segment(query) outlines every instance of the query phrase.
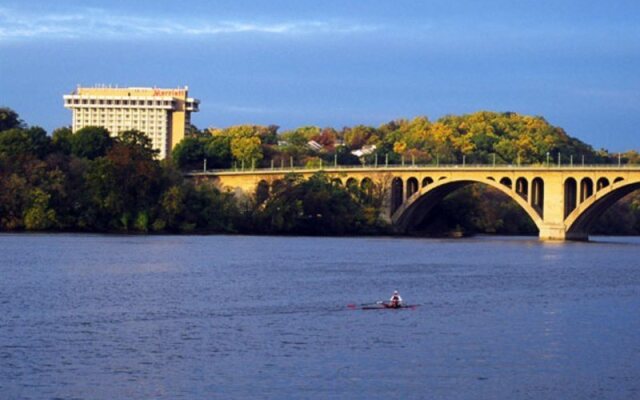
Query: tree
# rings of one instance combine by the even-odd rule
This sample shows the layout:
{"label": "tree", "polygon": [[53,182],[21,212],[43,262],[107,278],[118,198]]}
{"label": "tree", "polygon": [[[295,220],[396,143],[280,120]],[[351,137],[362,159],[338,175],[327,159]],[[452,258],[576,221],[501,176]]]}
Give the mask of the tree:
{"label": "tree", "polygon": [[202,169],[204,160],[206,159],[208,169],[230,168],[232,159],[230,147],[231,137],[224,135],[211,136],[196,138],[185,138],[173,149],[172,156],[173,161],[177,167],[183,170],[189,170]]}
{"label": "tree", "polygon": [[344,134],[345,145],[351,149],[359,149],[366,144],[376,144],[377,140],[371,141],[372,137],[377,139],[376,133],[374,128],[367,126],[359,125],[352,128],[345,129]]}
{"label": "tree", "polygon": [[305,147],[310,140],[320,134],[321,131],[319,127],[313,126],[304,126],[294,130],[285,132],[281,135],[282,139],[291,145],[301,147]]}
{"label": "tree", "polygon": [[261,160],[263,156],[261,148],[261,142],[258,137],[252,136],[254,137],[233,137],[230,144],[231,148],[231,153],[236,160],[243,163],[247,166],[251,166],[253,162],[257,162]]}
{"label": "tree", "polygon": [[121,228],[118,218],[124,214],[126,201],[123,195],[124,192],[117,177],[117,172],[113,162],[103,157],[101,157],[90,163],[87,171],[84,177],[86,195],[89,199],[91,212],[86,220],[89,228],[101,231],[112,229]]}
{"label": "tree", "polygon": [[130,147],[137,158],[150,160],[155,159],[160,151],[153,148],[152,141],[147,135],[140,131],[133,129],[120,132],[118,135],[118,139],[121,143]]}
{"label": "tree", "polygon": [[45,230],[53,226],[56,221],[56,212],[49,205],[49,201],[51,196],[40,188],[34,188],[31,194],[31,206],[25,211],[24,222],[26,230]]}
{"label": "tree", "polygon": [[207,164],[208,168],[230,168],[232,159],[230,144],[231,142],[231,138],[227,136],[215,136],[206,139],[204,142],[204,156],[207,160]]}
{"label": "tree", "polygon": [[62,127],[54,130],[52,134],[52,139],[53,149],[67,155],[70,155],[72,151],[72,147],[73,135],[71,127]]}
{"label": "tree", "polygon": [[11,109],[6,107],[0,107],[0,132],[11,129],[20,128],[25,128],[26,126],[17,113]]}
{"label": "tree", "polygon": [[51,141],[44,130],[38,127],[32,127],[27,129],[15,128],[0,132],[0,153],[10,156],[17,157],[23,157],[29,155],[42,158],[49,152]]}
{"label": "tree", "polygon": [[278,184],[273,186],[272,192],[262,207],[256,214],[255,228],[263,229],[267,233],[292,234],[336,234],[361,233],[378,229],[383,225],[379,223],[380,209],[371,220],[365,206],[372,206],[359,188],[347,188],[335,184],[325,173],[318,173],[305,180],[299,175],[291,174]]}
{"label": "tree", "polygon": [[18,174],[12,173],[5,176],[1,176],[0,183],[0,227],[4,230],[17,230],[24,228],[24,210],[29,201],[29,192],[30,188],[26,179]]}
{"label": "tree", "polygon": [[86,158],[92,160],[104,156],[113,143],[108,131],[108,130],[102,127],[89,126],[79,130],[73,135],[71,145],[73,155],[82,158]]}
{"label": "tree", "polygon": [[184,170],[200,168],[202,167],[202,163],[204,159],[204,147],[205,143],[202,139],[193,137],[186,137],[176,145],[172,152],[172,159],[177,167]]}

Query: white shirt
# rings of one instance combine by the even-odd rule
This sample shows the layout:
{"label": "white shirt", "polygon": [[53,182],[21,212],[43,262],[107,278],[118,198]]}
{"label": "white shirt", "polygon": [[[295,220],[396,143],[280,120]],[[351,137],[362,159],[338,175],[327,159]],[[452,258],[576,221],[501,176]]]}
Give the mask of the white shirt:
{"label": "white shirt", "polygon": [[403,300],[402,299],[400,295],[399,294],[395,294],[391,296],[390,300],[391,302],[394,301],[394,297],[397,297],[398,302],[401,303],[402,303]]}

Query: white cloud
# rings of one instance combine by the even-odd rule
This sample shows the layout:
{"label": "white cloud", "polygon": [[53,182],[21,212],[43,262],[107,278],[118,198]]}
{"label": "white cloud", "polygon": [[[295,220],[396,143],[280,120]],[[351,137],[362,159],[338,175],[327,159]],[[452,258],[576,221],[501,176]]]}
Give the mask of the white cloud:
{"label": "white cloud", "polygon": [[203,37],[230,34],[245,34],[249,33],[260,34],[286,35],[335,34],[366,32],[377,30],[375,26],[339,21],[296,21],[260,22],[194,19],[177,23],[175,20],[148,16],[131,16],[115,14],[102,9],[84,9],[80,12],[39,14],[18,11],[0,7],[0,40],[51,38],[61,39],[132,38],[151,38],[161,36],[182,36]]}

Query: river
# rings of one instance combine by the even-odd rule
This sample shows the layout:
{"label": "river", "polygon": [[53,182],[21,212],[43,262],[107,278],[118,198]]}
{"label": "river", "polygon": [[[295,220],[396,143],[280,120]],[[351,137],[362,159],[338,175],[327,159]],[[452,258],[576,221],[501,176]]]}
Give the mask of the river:
{"label": "river", "polygon": [[[543,243],[534,238],[483,237],[452,240],[425,239],[216,236],[117,236],[58,234],[4,234],[0,236],[0,395],[5,399],[200,399],[204,398],[407,399],[640,399],[640,238],[600,238],[588,243]],[[421,305],[414,309],[386,310],[354,310],[347,306],[387,299],[396,288],[407,303]]]}

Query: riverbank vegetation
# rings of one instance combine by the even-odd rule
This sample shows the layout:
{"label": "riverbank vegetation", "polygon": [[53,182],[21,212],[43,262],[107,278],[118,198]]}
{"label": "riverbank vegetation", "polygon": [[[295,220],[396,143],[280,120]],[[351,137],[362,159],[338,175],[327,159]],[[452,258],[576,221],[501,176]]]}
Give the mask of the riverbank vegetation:
{"label": "riverbank vegetation", "polygon": [[[594,149],[540,118],[510,113],[481,112],[462,116],[448,116],[431,123],[426,117],[393,121],[379,127],[357,126],[340,129],[308,127],[278,133],[278,127],[245,125],[219,129],[191,130],[191,135],[175,147],[170,160],[157,160],[149,139],[141,132],[130,130],[112,138],[104,128],[88,127],[73,133],[67,127],[56,129],[50,136],[42,128],[27,126],[12,109],[0,109],[0,230],[112,232],[308,234],[312,235],[385,234],[391,232],[381,217],[385,195],[382,184],[374,183],[368,188],[338,184],[321,172],[306,180],[297,175],[289,175],[270,190],[239,198],[207,184],[196,185],[182,176],[185,171],[206,169],[242,169],[299,166],[395,164],[470,164],[619,163],[638,163],[640,158],[634,150],[618,155]],[[435,235],[457,230],[472,233],[534,234],[535,227],[525,214],[509,199],[492,189],[474,185],[454,193],[438,205],[421,232]],[[596,233],[640,234],[640,195],[631,194],[617,204],[600,219]]]}

